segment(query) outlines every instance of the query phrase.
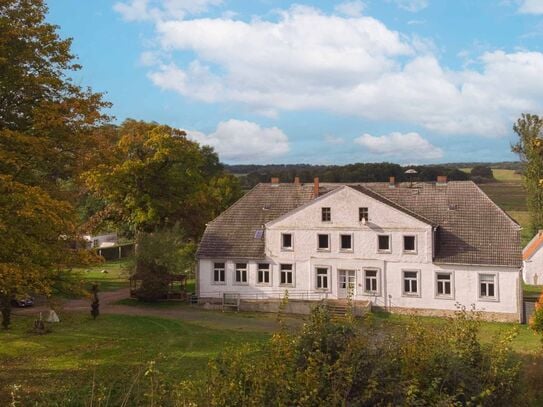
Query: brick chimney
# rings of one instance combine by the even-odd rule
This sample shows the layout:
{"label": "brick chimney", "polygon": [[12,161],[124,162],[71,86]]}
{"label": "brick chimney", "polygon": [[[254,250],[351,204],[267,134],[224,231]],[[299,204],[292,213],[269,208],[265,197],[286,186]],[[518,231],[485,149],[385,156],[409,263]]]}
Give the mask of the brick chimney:
{"label": "brick chimney", "polygon": [[319,179],[320,178],[316,177],[314,179],[314,198],[317,198],[319,195]]}
{"label": "brick chimney", "polygon": [[294,184],[298,186],[299,184],[300,186],[300,179],[297,175],[294,179]]}
{"label": "brick chimney", "polygon": [[437,181],[436,185],[446,185],[447,183],[447,176],[441,175],[439,176],[437,176]]}
{"label": "brick chimney", "polygon": [[394,176],[390,176],[389,179],[389,188],[395,188],[395,182],[396,184],[395,178]]}
{"label": "brick chimney", "polygon": [[271,184],[279,184],[279,178],[277,177],[272,177],[271,180]]}

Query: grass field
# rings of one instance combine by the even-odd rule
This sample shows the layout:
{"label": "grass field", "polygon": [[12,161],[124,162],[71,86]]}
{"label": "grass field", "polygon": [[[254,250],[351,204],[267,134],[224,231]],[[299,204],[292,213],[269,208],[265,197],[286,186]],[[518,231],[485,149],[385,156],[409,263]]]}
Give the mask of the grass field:
{"label": "grass field", "polygon": [[[74,271],[79,272],[86,283],[85,285],[87,289],[90,289],[93,283],[98,283],[100,291],[111,291],[126,287],[128,287],[128,280],[130,259],[123,259],[103,263],[87,267],[73,269]],[[106,273],[103,272],[105,269]]]}

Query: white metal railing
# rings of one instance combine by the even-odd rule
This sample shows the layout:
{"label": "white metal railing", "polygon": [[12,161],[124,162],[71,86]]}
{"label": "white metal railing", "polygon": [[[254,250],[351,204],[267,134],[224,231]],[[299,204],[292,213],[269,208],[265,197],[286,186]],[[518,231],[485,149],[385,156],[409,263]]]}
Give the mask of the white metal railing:
{"label": "white metal railing", "polygon": [[[208,292],[199,292],[199,299],[211,298],[222,299],[224,293],[239,294],[239,298],[243,300],[280,300],[286,297],[287,293],[285,290],[271,290],[271,291],[252,293],[246,293],[234,291]],[[319,300],[328,299],[328,292],[302,291],[288,291],[288,300]]]}

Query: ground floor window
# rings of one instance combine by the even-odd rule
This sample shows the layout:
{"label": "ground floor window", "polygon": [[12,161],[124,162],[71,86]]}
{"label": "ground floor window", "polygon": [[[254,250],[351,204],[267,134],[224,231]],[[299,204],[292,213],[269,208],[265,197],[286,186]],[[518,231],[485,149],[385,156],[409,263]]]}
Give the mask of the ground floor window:
{"label": "ground floor window", "polygon": [[317,267],[316,270],[316,288],[320,290],[327,290],[329,287],[329,268],[325,267]]}
{"label": "ground floor window", "polygon": [[479,294],[480,298],[485,299],[496,299],[496,275],[492,274],[479,274]]}
{"label": "ground floor window", "polygon": [[248,282],[247,277],[247,263],[236,263],[235,276],[235,283],[242,284],[244,284]]}
{"label": "ground floor window", "polygon": [[214,263],[213,276],[213,281],[216,283],[225,283],[225,263]]}
{"label": "ground floor window", "polygon": [[406,295],[418,295],[419,293],[418,274],[420,273],[417,271],[403,271],[403,293]]}
{"label": "ground floor window", "polygon": [[265,263],[260,263],[262,264],[258,264],[257,283],[260,284],[269,284],[270,282],[270,265]]}
{"label": "ground floor window", "polygon": [[436,273],[436,292],[437,296],[442,297],[452,297],[452,277],[451,273]]}
{"label": "ground floor window", "polygon": [[374,294],[378,292],[378,271],[376,270],[364,270],[364,292]]}
{"label": "ground floor window", "polygon": [[283,285],[293,285],[294,280],[293,275],[293,265],[291,264],[281,264],[280,267],[280,284]]}

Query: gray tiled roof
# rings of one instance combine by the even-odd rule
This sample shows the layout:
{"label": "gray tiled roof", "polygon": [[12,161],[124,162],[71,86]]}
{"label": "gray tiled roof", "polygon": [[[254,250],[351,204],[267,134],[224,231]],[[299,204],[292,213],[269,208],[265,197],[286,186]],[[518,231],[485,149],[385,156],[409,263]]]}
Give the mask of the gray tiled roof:
{"label": "gray tiled roof", "polygon": [[[360,183],[348,185],[414,217],[438,228],[435,261],[440,263],[494,265],[521,267],[520,227],[497,206],[471,181],[451,181],[444,185],[437,185],[431,182],[410,184],[406,183],[396,184],[396,188],[390,188],[388,183]],[[255,231],[264,224],[312,200],[313,185],[275,184],[259,184],[230,208],[208,225],[201,242],[198,252],[198,257],[229,258],[262,258],[264,254],[264,239],[254,239]],[[321,195],[345,184],[333,184],[321,183]],[[270,209],[263,209],[267,203]]]}

